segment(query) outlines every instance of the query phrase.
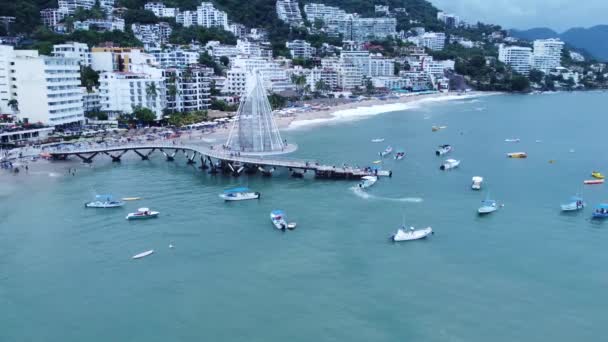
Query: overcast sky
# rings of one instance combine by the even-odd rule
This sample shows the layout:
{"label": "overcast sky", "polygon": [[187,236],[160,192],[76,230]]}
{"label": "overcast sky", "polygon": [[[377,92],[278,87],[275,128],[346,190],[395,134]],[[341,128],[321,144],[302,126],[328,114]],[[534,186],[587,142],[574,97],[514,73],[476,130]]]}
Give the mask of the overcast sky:
{"label": "overcast sky", "polygon": [[447,12],[456,14],[467,21],[474,22],[478,20],[483,22],[499,24],[505,28],[525,29],[535,27],[548,27],[561,32],[572,27],[588,27],[600,24],[608,24],[608,0],[430,0],[436,7]]}

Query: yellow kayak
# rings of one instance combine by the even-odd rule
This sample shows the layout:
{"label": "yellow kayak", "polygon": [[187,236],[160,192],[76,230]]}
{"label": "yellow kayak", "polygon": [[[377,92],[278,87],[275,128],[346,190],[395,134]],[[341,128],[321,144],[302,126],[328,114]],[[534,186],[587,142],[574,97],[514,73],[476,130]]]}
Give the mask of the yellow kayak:
{"label": "yellow kayak", "polygon": [[595,171],[591,173],[592,177],[596,178],[597,179],[602,179],[606,178],[599,172]]}
{"label": "yellow kayak", "polygon": [[140,197],[126,197],[121,199],[124,201],[134,201],[139,200],[142,198]]}

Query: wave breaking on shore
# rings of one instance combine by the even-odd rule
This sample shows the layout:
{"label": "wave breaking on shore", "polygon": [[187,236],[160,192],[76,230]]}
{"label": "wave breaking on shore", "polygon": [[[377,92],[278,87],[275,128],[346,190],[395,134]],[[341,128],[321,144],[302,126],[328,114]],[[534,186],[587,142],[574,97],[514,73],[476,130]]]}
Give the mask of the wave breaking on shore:
{"label": "wave breaking on shore", "polygon": [[386,113],[416,109],[420,108],[423,104],[444,102],[448,101],[474,99],[483,96],[492,95],[476,93],[469,95],[446,95],[416,98],[417,97],[406,97],[404,102],[388,103],[383,103],[367,105],[364,102],[354,108],[340,109],[339,108],[323,117],[296,119],[289,124],[286,130],[294,130],[308,128],[319,125],[359,120]]}

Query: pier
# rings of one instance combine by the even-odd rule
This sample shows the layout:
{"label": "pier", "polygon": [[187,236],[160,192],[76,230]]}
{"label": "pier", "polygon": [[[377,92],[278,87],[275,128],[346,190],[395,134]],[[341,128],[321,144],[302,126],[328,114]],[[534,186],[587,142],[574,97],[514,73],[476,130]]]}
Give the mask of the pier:
{"label": "pier", "polygon": [[70,156],[75,156],[81,159],[83,163],[92,163],[95,157],[105,155],[111,158],[112,162],[120,162],[122,157],[131,150],[143,160],[147,160],[155,152],[160,152],[169,163],[175,161],[176,154],[181,153],[185,155],[187,164],[194,165],[200,161],[200,168],[214,174],[222,172],[238,176],[243,173],[252,174],[259,172],[265,176],[270,176],[278,168],[287,169],[293,177],[303,177],[307,172],[312,172],[316,178],[327,179],[359,179],[364,176],[379,176],[392,177],[392,171],[367,169],[344,166],[323,165],[315,161],[302,160],[272,156],[256,155],[243,155],[223,149],[210,146],[192,145],[155,144],[139,144],[135,145],[125,145],[63,151],[59,150],[49,152],[53,160],[65,160]]}

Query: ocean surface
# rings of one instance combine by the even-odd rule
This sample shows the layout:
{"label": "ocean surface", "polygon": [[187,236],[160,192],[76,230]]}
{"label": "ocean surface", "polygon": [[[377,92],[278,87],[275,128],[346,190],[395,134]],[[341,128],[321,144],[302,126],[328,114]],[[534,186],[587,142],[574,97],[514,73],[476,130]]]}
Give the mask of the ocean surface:
{"label": "ocean surface", "polygon": [[[271,178],[210,175],[186,164],[182,156],[168,163],[158,154],[144,162],[132,156],[112,165],[105,156],[97,157],[91,169],[73,160],[78,170],[73,177],[62,171],[0,177],[0,341],[263,341],[553,341],[602,341],[608,333],[608,222],[590,221],[592,206],[608,199],[607,185],[582,186],[594,169],[608,174],[606,92],[534,95],[500,95],[407,105],[407,109],[383,114],[373,110],[363,117],[352,111],[340,114],[339,119],[286,131],[283,136],[301,147],[293,156],[337,164],[370,165],[387,145],[408,152],[404,160],[385,159],[383,167],[394,171],[393,178],[383,178],[367,192],[354,191],[357,182],[290,178],[285,172]],[[433,228],[436,234],[427,240],[397,244],[387,241],[404,219],[408,225]],[[82,205],[97,193],[111,193],[118,197],[143,197],[118,209],[85,209]],[[260,200],[226,204],[217,197],[224,188],[245,185],[263,194]],[[446,173],[438,170],[443,158],[433,154],[438,144],[453,144],[451,157],[462,160],[461,168]],[[283,233],[274,229],[269,220],[269,211],[282,208],[299,228]],[[576,214],[560,214],[559,205],[581,190],[589,207]],[[162,212],[157,220],[127,222],[124,216],[142,205]],[[478,217],[475,211],[487,194],[505,206],[491,216]],[[481,193],[469,189],[473,175],[486,178]],[[506,152],[527,151],[529,159],[507,159]],[[135,261],[132,255],[154,248],[155,254]],[[446,130],[431,132],[432,125],[447,125]],[[370,143],[371,138],[385,137],[385,143]],[[506,138],[521,138],[521,143],[506,143]]]}

